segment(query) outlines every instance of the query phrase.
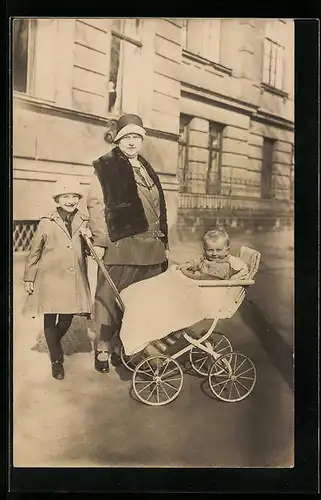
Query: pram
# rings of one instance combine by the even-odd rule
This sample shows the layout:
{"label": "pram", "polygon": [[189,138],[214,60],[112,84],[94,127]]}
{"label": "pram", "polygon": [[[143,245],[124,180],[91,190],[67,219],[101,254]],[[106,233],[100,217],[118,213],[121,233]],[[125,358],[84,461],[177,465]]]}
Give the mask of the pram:
{"label": "pram", "polygon": [[[245,399],[253,391],[256,381],[256,368],[251,359],[242,353],[233,351],[231,343],[227,337],[215,330],[219,320],[231,318],[243,302],[248,287],[255,283],[254,279],[259,266],[261,255],[258,251],[243,246],[240,250],[239,257],[249,266],[249,273],[245,280],[197,280],[197,286],[201,288],[204,294],[211,294],[212,288],[220,289],[225,294],[222,306],[211,321],[210,327],[198,339],[191,326],[150,343],[157,353],[146,355],[144,350],[127,357],[123,347],[121,351],[121,361],[132,373],[132,389],[137,399],[146,405],[159,406],[168,404],[175,400],[182,390],[184,378],[182,367],[177,360],[188,353],[191,367],[198,374],[207,378],[210,390],[218,399],[227,402],[237,402]],[[115,285],[111,279],[103,263],[97,256],[89,238],[84,236],[92,256],[108,281],[114,292],[119,308],[124,312],[124,304]],[[168,347],[173,347],[182,337],[188,345],[170,355],[165,354]]]}

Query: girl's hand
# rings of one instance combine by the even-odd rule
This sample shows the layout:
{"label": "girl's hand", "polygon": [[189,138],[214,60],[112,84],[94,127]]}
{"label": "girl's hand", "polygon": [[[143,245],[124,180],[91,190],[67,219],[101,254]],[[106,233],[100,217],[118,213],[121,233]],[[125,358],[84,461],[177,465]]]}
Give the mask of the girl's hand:
{"label": "girl's hand", "polygon": [[33,294],[34,290],[34,283],[29,281],[25,281],[27,282],[24,282],[24,287],[25,291],[29,294]]}

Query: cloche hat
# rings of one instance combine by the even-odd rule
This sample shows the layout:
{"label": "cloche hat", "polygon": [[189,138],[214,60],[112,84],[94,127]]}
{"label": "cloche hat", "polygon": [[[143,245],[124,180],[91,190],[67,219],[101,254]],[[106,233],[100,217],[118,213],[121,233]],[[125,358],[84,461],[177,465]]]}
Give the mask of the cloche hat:
{"label": "cloche hat", "polygon": [[118,141],[123,137],[128,134],[136,134],[140,135],[144,138],[146,132],[143,127],[143,123],[141,118],[137,115],[133,114],[125,114],[118,119],[116,123],[116,135],[114,139],[114,143]]}
{"label": "cloche hat", "polygon": [[55,199],[58,196],[66,194],[76,194],[81,198],[83,197],[82,190],[79,182],[74,179],[63,179],[65,180],[60,180],[56,181],[53,191],[52,197]]}

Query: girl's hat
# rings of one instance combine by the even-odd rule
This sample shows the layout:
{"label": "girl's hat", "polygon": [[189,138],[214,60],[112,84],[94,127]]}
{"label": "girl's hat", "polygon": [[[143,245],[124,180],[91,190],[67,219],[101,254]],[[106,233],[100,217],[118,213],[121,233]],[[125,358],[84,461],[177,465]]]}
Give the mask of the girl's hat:
{"label": "girl's hat", "polygon": [[60,180],[56,181],[53,192],[52,196],[54,199],[59,196],[61,195],[70,194],[77,194],[81,199],[83,196],[82,191],[79,182],[73,179],[66,179],[64,180]]}
{"label": "girl's hat", "polygon": [[143,127],[143,123],[141,118],[137,115],[131,114],[125,114],[118,119],[116,123],[116,135],[113,142],[116,142],[126,135],[131,134],[136,134],[140,135],[144,138],[146,132]]}

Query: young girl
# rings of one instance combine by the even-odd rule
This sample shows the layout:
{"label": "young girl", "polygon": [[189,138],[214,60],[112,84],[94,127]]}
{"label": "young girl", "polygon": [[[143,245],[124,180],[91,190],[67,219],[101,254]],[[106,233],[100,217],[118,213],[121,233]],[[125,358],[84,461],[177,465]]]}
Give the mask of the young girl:
{"label": "young girl", "polygon": [[52,376],[56,379],[64,379],[63,356],[61,340],[69,328],[75,314],[89,316],[91,312],[91,297],[88,279],[84,242],[80,235],[84,232],[90,236],[87,226],[88,218],[79,211],[77,207],[82,196],[80,186],[76,181],[57,182],[53,195],[57,207],[55,211],[41,218],[35,235],[33,239],[23,278],[25,290],[28,294],[23,313],[44,314],[44,332],[52,365]]}

